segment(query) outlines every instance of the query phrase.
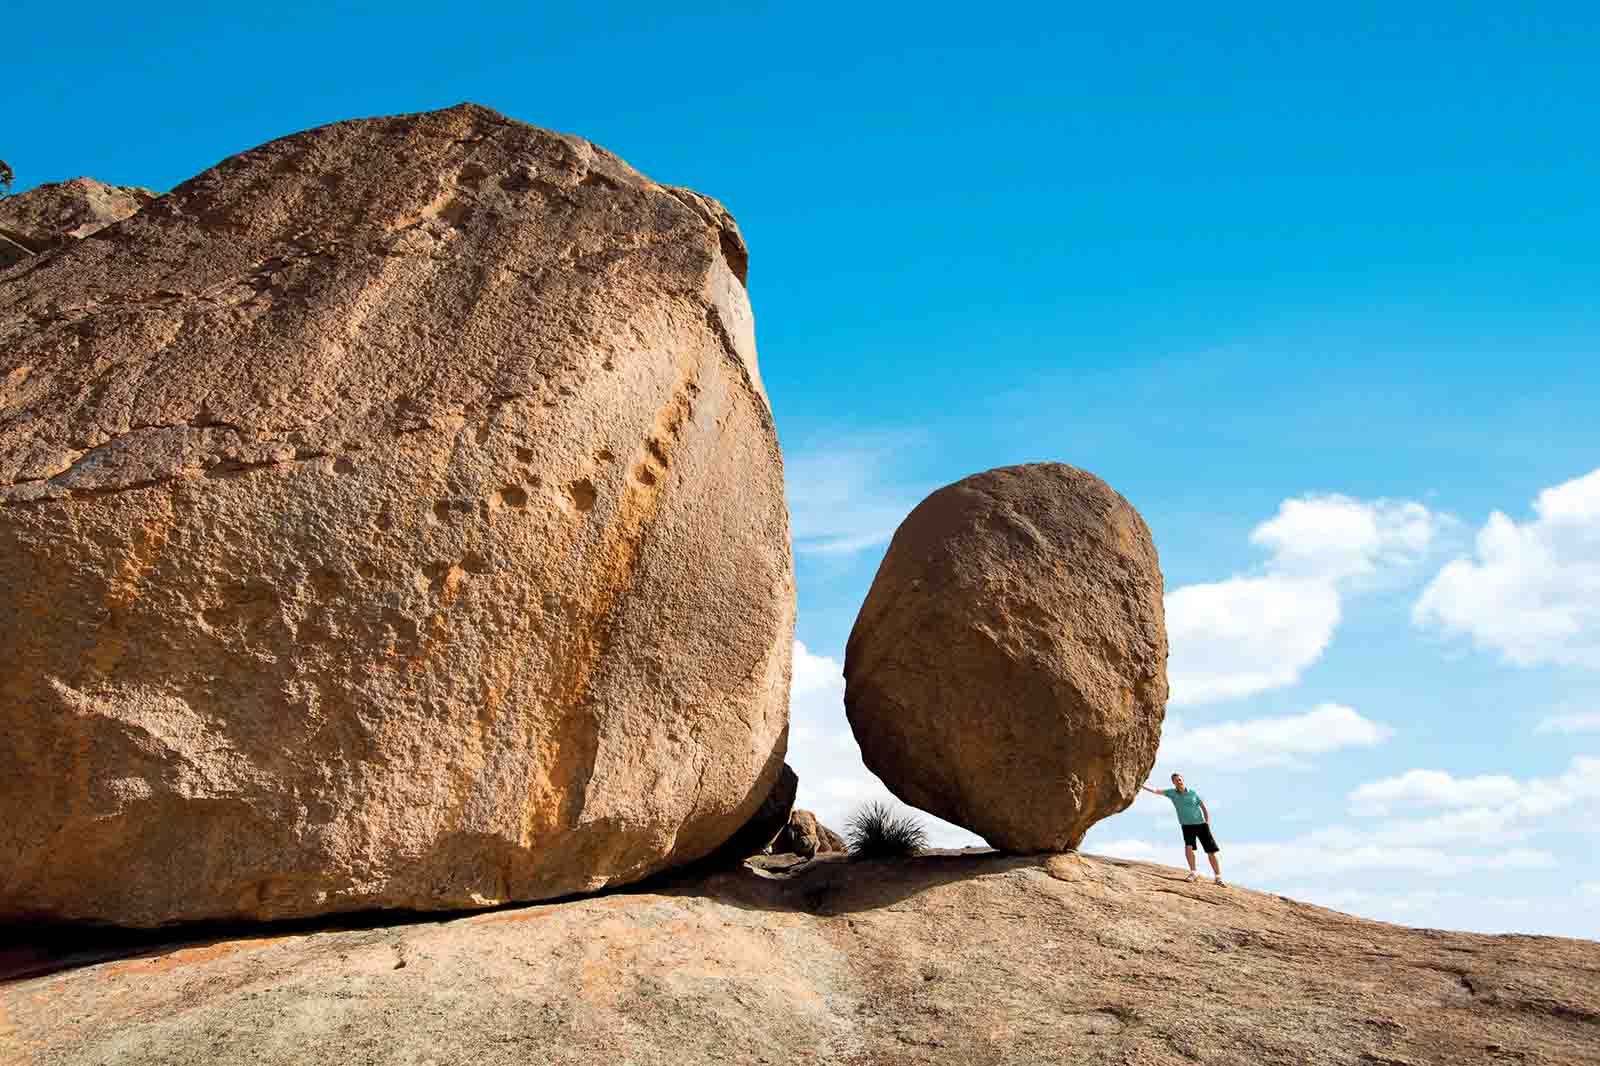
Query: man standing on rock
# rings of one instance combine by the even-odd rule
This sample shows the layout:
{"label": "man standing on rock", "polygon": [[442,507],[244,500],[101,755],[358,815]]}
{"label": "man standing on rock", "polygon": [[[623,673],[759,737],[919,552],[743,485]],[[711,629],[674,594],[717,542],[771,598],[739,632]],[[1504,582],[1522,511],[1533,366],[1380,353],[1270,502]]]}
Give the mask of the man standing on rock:
{"label": "man standing on rock", "polygon": [[1210,829],[1208,808],[1197,792],[1187,789],[1181,775],[1175,772],[1171,776],[1174,788],[1162,790],[1141,786],[1144,791],[1168,798],[1175,807],[1184,838],[1186,859],[1190,871],[1187,880],[1193,883],[1197,878],[1195,847],[1197,839],[1203,847],[1215,876],[1215,884],[1223,885],[1217,853],[1219,849]]}

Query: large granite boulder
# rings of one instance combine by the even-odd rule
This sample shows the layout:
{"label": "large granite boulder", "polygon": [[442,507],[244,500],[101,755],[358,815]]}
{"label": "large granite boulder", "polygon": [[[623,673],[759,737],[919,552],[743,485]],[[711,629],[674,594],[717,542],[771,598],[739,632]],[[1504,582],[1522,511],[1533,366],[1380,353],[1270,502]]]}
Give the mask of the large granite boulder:
{"label": "large granite boulder", "polygon": [[132,215],[156,198],[155,192],[140,187],[108,185],[86,176],[64,182],[41,185],[20,194],[0,199],[0,269],[88,237],[110,225]]}
{"label": "large granite boulder", "polygon": [[596,145],[463,106],[432,113],[338,123],[273,142],[218,164],[94,239],[0,272],[0,825],[0,919],[35,916],[147,925],[187,919],[288,917],[372,907],[443,909],[557,896],[635,879],[713,853],[769,796],[784,763],[794,592],[779,446],[756,362],[742,238],[716,201],[651,181]]}
{"label": "large granite boulder", "polygon": [[923,501],[898,528],[849,637],[844,665],[847,715],[868,767],[904,802],[974,831],[996,847],[1014,852],[1074,849],[1094,822],[1129,806],[1154,763],[1167,693],[1162,578],[1149,530],[1134,508],[1100,479],[1067,465],[1046,463],[995,469],[947,486]]}

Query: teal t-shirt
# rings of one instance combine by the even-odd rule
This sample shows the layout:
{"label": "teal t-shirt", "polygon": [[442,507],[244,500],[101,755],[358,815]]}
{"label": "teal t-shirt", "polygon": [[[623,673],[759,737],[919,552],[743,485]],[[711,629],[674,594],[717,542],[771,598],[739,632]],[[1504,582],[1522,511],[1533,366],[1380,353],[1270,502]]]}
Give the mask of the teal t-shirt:
{"label": "teal t-shirt", "polygon": [[1180,792],[1175,787],[1161,791],[1174,805],[1180,823],[1184,825],[1198,825],[1206,822],[1199,795],[1193,788]]}

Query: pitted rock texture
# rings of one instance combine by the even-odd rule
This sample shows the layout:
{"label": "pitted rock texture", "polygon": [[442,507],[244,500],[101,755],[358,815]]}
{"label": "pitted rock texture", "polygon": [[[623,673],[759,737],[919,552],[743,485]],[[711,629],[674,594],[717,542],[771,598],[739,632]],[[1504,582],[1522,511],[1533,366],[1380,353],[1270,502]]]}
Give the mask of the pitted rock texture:
{"label": "pitted rock texture", "polygon": [[156,194],[148,189],[108,185],[91,178],[81,177],[64,182],[46,184],[16,195],[0,199],[0,269],[88,237],[108,226],[132,215],[156,198]]}
{"label": "pitted rock texture", "polygon": [[867,766],[903,801],[978,833],[998,849],[1025,852],[1075,849],[1091,824],[1130,805],[1154,762],[1167,693],[1162,577],[1149,530],[1134,508],[1101,480],[1069,465],[1046,463],[993,469],[945,487],[924,500],[899,526],[847,642],[845,665],[847,714]]}
{"label": "pitted rock texture", "polygon": [[604,149],[466,105],[439,112],[340,123],[275,141],[218,164],[98,237],[0,272],[0,825],[0,916],[39,915],[144,926],[184,919],[296,916],[375,907],[450,908],[551,897],[631,880],[708,855],[752,817],[784,765],[794,591],[779,447],[756,365],[742,241],[728,213],[706,197],[653,183]]}

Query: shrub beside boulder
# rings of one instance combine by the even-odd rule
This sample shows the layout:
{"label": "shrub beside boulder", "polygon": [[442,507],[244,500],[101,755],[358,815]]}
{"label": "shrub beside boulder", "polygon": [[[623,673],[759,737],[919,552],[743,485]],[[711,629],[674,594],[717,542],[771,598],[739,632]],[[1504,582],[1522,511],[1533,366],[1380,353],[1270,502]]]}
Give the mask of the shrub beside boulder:
{"label": "shrub beside boulder", "polygon": [[890,804],[873,802],[865,805],[852,814],[846,824],[846,840],[850,853],[857,858],[878,858],[911,857],[927,847],[927,838],[925,829],[913,814],[897,812]]}

